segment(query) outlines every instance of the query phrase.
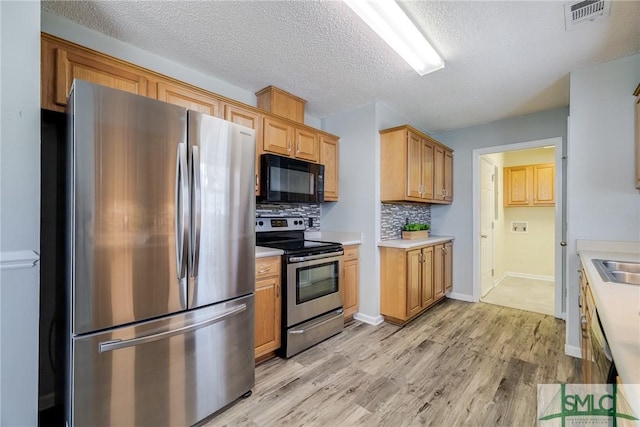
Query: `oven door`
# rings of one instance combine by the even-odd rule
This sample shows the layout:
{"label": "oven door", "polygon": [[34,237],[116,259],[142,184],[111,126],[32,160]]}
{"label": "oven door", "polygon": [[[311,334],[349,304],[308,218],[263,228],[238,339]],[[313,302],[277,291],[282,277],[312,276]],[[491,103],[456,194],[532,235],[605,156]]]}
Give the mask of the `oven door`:
{"label": "oven door", "polygon": [[340,274],[341,260],[340,256],[331,255],[323,258],[307,257],[298,257],[303,261],[295,262],[290,262],[287,267],[286,308],[286,326],[290,327],[338,308],[342,307],[339,278]]}

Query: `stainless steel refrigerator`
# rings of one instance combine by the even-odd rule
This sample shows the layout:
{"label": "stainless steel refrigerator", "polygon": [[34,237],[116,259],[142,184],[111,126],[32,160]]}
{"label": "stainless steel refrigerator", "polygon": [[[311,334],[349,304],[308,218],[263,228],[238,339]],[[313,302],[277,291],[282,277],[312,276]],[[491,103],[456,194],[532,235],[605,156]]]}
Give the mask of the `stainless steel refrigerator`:
{"label": "stainless steel refrigerator", "polygon": [[65,416],[69,426],[187,426],[196,423],[251,390],[254,384],[254,270],[255,260],[254,131],[220,119],[152,99],[76,80],[68,101],[69,137],[67,215],[67,268],[65,364]]}

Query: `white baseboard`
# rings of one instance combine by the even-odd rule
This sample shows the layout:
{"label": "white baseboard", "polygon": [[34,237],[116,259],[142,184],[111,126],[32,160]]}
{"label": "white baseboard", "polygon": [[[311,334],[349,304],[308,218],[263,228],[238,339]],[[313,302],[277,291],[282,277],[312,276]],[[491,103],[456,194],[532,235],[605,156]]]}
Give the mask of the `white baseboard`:
{"label": "white baseboard", "polygon": [[537,275],[533,274],[524,273],[512,272],[507,272],[506,271],[505,276],[516,277],[530,279],[548,281],[554,282],[555,280],[554,276]]}
{"label": "white baseboard", "polygon": [[506,276],[504,276],[497,280],[494,280],[493,284],[484,292],[481,293],[481,297],[479,298],[483,298],[485,296],[492,290],[496,287],[504,280]]}
{"label": "white baseboard", "polygon": [[39,397],[38,411],[39,410],[41,411],[52,407],[55,405],[55,393],[51,393],[40,396]]}
{"label": "white baseboard", "polygon": [[575,346],[571,346],[567,344],[565,344],[565,354],[576,358],[582,358],[582,353],[580,347]]}
{"label": "white baseboard", "polygon": [[34,250],[23,250],[19,251],[6,251],[0,252],[0,269],[2,270],[31,268],[36,266],[40,258],[38,252]]}
{"label": "white baseboard", "polygon": [[471,295],[464,294],[453,292],[451,292],[446,295],[447,297],[452,299],[470,302],[476,302]]}
{"label": "white baseboard", "polygon": [[371,316],[364,314],[360,312],[356,312],[353,316],[354,319],[372,325],[376,326],[381,324],[384,322],[384,318],[380,315],[375,316]]}

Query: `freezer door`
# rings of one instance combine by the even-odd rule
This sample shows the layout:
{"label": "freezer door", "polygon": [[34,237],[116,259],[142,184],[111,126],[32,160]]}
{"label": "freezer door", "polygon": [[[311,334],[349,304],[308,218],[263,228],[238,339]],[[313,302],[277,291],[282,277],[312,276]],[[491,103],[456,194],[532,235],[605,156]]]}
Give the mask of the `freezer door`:
{"label": "freezer door", "polygon": [[193,111],[188,111],[188,135],[190,147],[192,200],[192,223],[190,253],[189,308],[215,303],[254,292],[255,283],[255,187],[254,183],[255,153],[255,131],[227,121]]}
{"label": "freezer door", "polygon": [[135,326],[73,339],[72,344],[73,365],[70,394],[71,398],[66,415],[69,425],[84,426],[190,426],[233,401],[251,389],[254,384],[254,296],[250,295],[239,299]]}
{"label": "freezer door", "polygon": [[[176,239],[176,234],[187,236],[189,195],[182,197],[183,190],[188,188],[186,132],[186,109],[140,96],[76,80],[70,97],[72,128],[70,132],[70,179],[68,228],[70,244],[70,304],[72,308],[72,333],[79,334],[139,321],[186,309],[186,279],[181,282],[179,276],[180,249],[175,248],[183,239]],[[179,185],[180,175],[184,176],[184,185]]]}

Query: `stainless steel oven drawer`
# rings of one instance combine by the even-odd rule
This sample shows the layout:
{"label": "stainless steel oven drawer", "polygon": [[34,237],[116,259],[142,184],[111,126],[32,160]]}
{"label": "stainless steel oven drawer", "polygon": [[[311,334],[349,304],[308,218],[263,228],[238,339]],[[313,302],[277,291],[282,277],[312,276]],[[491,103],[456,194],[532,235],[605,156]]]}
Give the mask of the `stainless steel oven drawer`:
{"label": "stainless steel oven drawer", "polygon": [[286,345],[285,354],[287,358],[292,356],[342,331],[344,326],[344,318],[343,309],[341,308],[300,324],[287,330]]}

